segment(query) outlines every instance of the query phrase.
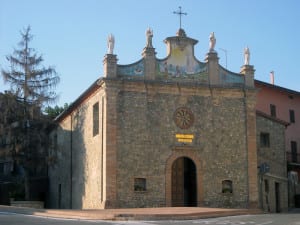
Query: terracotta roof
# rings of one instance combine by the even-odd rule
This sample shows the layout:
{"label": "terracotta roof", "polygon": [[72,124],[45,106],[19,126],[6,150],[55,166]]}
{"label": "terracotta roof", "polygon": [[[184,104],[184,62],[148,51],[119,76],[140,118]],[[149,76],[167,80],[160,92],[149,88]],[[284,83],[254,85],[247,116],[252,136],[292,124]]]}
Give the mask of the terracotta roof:
{"label": "terracotta roof", "polygon": [[300,96],[300,92],[293,90],[289,89],[279,86],[264,82],[263,81],[255,80],[255,84],[265,86],[273,89],[277,89],[279,91],[285,92],[291,94]]}
{"label": "terracotta roof", "polygon": [[67,116],[75,109],[87,98],[96,90],[101,86],[98,85],[102,78],[101,78],[99,79],[98,79],[85,91],[64,111],[54,119],[55,122],[59,122],[65,118]]}

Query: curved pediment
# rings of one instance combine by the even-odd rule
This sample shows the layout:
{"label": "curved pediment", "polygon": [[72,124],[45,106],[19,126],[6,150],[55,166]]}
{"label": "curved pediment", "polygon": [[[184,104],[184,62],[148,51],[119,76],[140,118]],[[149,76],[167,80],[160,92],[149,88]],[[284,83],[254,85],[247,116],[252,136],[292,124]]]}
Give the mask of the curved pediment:
{"label": "curved pediment", "polygon": [[198,41],[194,39],[183,36],[168,37],[165,41],[167,45],[167,52],[168,56],[165,59],[157,60],[157,74],[158,78],[162,79],[189,80],[196,80],[202,83],[208,83],[208,75],[207,64],[203,63],[196,59],[194,55],[194,46]]}
{"label": "curved pediment", "polygon": [[[106,54],[104,61],[104,77],[128,79],[167,81],[176,82],[193,82],[196,84],[200,84],[225,87],[227,86],[232,87],[253,87],[254,70],[253,66],[247,65],[249,61],[246,60],[242,68],[240,73],[235,73],[226,69],[219,64],[219,59],[218,54],[214,49],[216,41],[214,33],[210,34],[209,49],[204,62],[199,61],[195,56],[194,51],[194,47],[198,41],[194,39],[187,37],[183,29],[181,29],[177,32],[177,36],[169,37],[165,39],[167,50],[167,57],[162,59],[157,59],[155,49],[152,45],[152,35],[147,36],[147,44],[142,53],[143,58],[131,64],[125,65],[121,65],[117,64],[117,59],[116,55],[110,54]],[[152,34],[152,30],[148,30],[147,35],[149,32]]]}

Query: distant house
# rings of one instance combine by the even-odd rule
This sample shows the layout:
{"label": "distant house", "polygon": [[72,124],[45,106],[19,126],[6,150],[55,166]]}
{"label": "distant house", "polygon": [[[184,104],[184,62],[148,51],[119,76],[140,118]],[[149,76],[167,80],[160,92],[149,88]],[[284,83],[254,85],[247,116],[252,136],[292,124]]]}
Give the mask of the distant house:
{"label": "distant house", "polygon": [[286,158],[285,145],[285,131],[289,124],[289,123],[259,111],[257,111],[256,124],[257,143],[258,167],[258,181],[261,205],[265,212],[278,212],[287,211],[288,207],[288,186]]}
{"label": "distant house", "polygon": [[258,90],[257,99],[257,104],[256,106],[257,110],[261,111],[275,119],[289,122],[289,125],[286,130],[285,135],[285,146],[288,176],[291,180],[289,195],[289,206],[292,207],[294,206],[295,194],[300,194],[300,185],[297,185],[297,181],[300,177],[300,92],[292,90],[286,88],[271,84],[256,80],[255,81],[255,86]]}

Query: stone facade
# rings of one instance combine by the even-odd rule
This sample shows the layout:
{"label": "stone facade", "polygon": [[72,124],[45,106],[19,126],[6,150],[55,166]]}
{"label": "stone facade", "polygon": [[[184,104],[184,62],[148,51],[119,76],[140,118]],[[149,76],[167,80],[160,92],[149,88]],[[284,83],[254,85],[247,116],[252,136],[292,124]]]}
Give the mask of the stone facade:
{"label": "stone facade", "polygon": [[[268,212],[284,212],[288,210],[288,190],[287,169],[285,149],[285,130],[288,125],[288,123],[275,118],[273,118],[261,112],[257,112],[257,136],[258,166],[262,167],[264,163],[268,167],[265,171],[263,168],[260,168],[258,176],[259,180],[258,180],[260,192],[260,200],[261,208]],[[269,140],[265,143],[265,140],[262,140],[264,135],[267,135]]]}
{"label": "stone facade", "polygon": [[108,208],[178,206],[203,206],[241,208],[258,207],[256,132],[255,112],[256,92],[253,85],[254,69],[248,65],[243,66],[241,73],[233,73],[222,68],[218,63],[217,53],[213,51],[208,53],[205,62],[198,61],[194,55],[194,46],[198,41],[185,36],[185,32],[178,32],[179,36],[166,38],[169,56],[163,60],[156,59],[154,48],[146,47],[143,52],[143,59],[136,63],[125,66],[118,65],[116,55],[106,55],[104,61],[104,76],[98,80],[71,105],[69,109],[56,119],[58,125],[51,135],[54,144],[50,150],[56,160],[49,171],[50,181],[50,206],[58,208]]}
{"label": "stone facade", "polygon": [[[165,205],[166,191],[166,182],[165,173],[167,160],[179,151],[183,157],[186,152],[191,152],[200,164],[196,166],[201,179],[202,193],[199,192],[198,205],[223,206],[222,180],[230,179],[234,182],[235,190],[230,198],[232,202],[231,206],[246,207],[248,194],[247,159],[245,128],[245,108],[243,91],[234,89],[230,90],[210,89],[206,87],[195,87],[172,85],[166,87],[155,84],[146,85],[143,81],[140,85],[141,90],[120,92],[118,98],[118,130],[117,134],[118,150],[117,158],[118,172],[117,180],[118,186],[118,201],[120,207],[149,206]],[[173,120],[173,115],[176,109],[182,106],[188,107],[195,114],[195,120],[192,127],[184,131],[176,126]],[[147,179],[147,193],[136,193],[133,189],[133,181],[135,177],[142,177]],[[192,143],[183,145],[176,140],[176,134],[193,134]],[[152,93],[151,88],[157,89]]]}

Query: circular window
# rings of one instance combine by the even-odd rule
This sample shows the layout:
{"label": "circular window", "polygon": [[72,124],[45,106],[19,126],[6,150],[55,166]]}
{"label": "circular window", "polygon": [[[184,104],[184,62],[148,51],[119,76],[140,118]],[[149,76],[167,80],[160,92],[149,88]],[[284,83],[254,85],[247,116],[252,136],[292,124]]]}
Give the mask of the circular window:
{"label": "circular window", "polygon": [[194,116],[192,112],[189,108],[185,107],[181,107],[177,109],[176,110],[174,114],[174,121],[177,126],[182,129],[187,129],[193,125],[194,120]]}

